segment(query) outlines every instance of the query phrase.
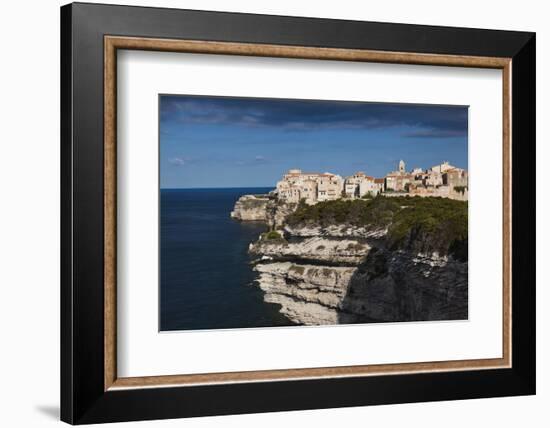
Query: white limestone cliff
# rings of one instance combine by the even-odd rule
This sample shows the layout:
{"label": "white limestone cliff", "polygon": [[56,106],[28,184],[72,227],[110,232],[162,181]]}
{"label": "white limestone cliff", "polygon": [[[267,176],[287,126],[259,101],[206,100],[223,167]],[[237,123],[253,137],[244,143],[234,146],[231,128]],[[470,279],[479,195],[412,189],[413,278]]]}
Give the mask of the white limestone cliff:
{"label": "white limestone cliff", "polygon": [[312,325],[347,323],[464,319],[468,318],[468,262],[435,252],[422,254],[419,249],[430,246],[429,238],[411,232],[408,240],[408,248],[390,248],[392,244],[388,238],[388,227],[358,226],[342,223],[322,226],[310,223],[287,224],[286,218],[296,210],[297,204],[282,203],[271,195],[259,196],[247,195],[240,198],[231,217],[243,221],[264,221],[270,230],[277,230],[277,234],[264,234],[249,246],[249,252],[254,259],[251,267],[258,273],[257,284],[264,292],[265,302],[280,304],[281,313],[297,324]]}

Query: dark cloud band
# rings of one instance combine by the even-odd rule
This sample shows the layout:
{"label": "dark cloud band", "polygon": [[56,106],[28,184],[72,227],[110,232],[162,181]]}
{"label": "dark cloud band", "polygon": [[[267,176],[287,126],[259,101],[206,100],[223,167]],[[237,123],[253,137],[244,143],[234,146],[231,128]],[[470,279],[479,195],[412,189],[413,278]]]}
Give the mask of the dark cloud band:
{"label": "dark cloud band", "polygon": [[446,138],[466,135],[468,126],[468,109],[464,106],[450,106],[328,101],[273,99],[241,98],[198,96],[179,96],[163,95],[160,101],[161,122],[175,122],[194,125],[228,125],[244,127],[276,127],[287,130],[350,129],[379,129],[397,127],[411,128],[403,136],[413,138]]}

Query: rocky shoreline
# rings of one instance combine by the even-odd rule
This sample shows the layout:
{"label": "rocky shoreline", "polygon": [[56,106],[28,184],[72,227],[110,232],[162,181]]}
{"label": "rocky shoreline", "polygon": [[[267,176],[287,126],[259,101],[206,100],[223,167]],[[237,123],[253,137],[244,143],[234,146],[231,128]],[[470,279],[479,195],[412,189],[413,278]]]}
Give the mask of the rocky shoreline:
{"label": "rocky shoreline", "polygon": [[[449,254],[439,254],[436,250],[425,254],[415,250],[424,246],[422,242],[403,248],[393,248],[388,235],[388,227],[370,225],[362,226],[345,223],[321,224],[290,224],[287,220],[299,205],[282,203],[273,195],[245,195],[238,200],[231,216],[238,221],[264,221],[271,232],[265,233],[249,245],[249,252],[253,258],[252,269],[258,273],[257,285],[264,291],[264,301],[281,305],[280,312],[296,324],[313,325],[348,323],[464,319],[468,318],[468,263],[457,259]],[[410,239],[423,240],[422,235]]]}

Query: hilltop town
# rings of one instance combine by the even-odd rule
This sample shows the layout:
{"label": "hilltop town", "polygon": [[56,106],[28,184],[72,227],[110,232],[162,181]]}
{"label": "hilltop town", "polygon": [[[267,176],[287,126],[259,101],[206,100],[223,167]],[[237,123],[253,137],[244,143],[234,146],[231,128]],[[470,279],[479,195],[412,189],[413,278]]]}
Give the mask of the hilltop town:
{"label": "hilltop town", "polygon": [[240,221],[258,221],[266,223],[266,231],[249,245],[252,268],[258,275],[256,282],[263,292],[265,302],[278,304],[283,315],[296,324],[313,325],[344,323],[468,319],[468,172],[445,162],[425,170],[417,168],[407,172],[404,161],[400,161],[396,170],[379,179],[359,172],[345,178],[331,173],[310,173],[295,169],[288,171],[269,194],[243,195],[236,202],[230,217]]}
{"label": "hilltop town", "polygon": [[406,171],[405,162],[401,160],[396,171],[392,171],[382,178],[377,178],[367,175],[363,172],[358,172],[351,176],[344,178],[339,175],[331,173],[304,172],[299,169],[290,169],[277,184],[275,192],[279,200],[291,203],[296,203],[302,201],[310,205],[320,202],[344,198],[353,199],[382,195],[390,197],[397,196],[441,197],[459,200],[468,200],[468,171],[454,166],[445,161],[428,169],[415,168],[410,171]]}

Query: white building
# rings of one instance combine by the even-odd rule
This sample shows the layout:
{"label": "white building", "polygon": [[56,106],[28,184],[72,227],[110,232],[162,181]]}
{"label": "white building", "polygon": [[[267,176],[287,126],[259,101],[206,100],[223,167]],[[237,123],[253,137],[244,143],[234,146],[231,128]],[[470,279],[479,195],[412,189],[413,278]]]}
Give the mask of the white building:
{"label": "white building", "polygon": [[444,161],[443,163],[432,167],[431,170],[432,172],[439,173],[443,173],[449,169],[451,169],[455,168],[454,166],[450,165],[448,161]]}
{"label": "white building", "polygon": [[362,172],[358,172],[351,176],[347,177],[345,181],[345,196],[349,198],[359,198],[363,197],[368,194],[375,196],[380,193],[383,189],[383,178],[381,182],[380,179],[376,182],[374,177],[369,176]]}
{"label": "white building", "polygon": [[343,190],[343,180],[341,176],[330,173],[303,172],[298,169],[291,169],[283,176],[282,180],[277,183],[277,193],[279,198],[288,202],[298,203],[302,200],[309,204],[314,204],[319,201],[334,200],[340,198]]}
{"label": "white building", "polygon": [[468,171],[455,167],[446,161],[429,169],[414,168],[411,172],[407,172],[405,162],[400,159],[398,169],[389,173],[383,178],[376,178],[367,175],[363,172],[358,172],[344,180],[340,175],[330,173],[304,172],[299,169],[290,169],[277,184],[277,194],[279,199],[294,203],[304,202],[311,205],[324,201],[336,200],[344,197],[352,199],[361,198],[367,195],[374,196],[381,194],[388,196],[397,196],[407,194],[418,196],[448,197],[453,199],[468,200]]}
{"label": "white building", "polygon": [[377,183],[373,177],[368,176],[367,179],[363,180],[360,184],[359,189],[359,196],[364,197],[365,195],[376,196],[382,191],[383,183],[378,182]]}

